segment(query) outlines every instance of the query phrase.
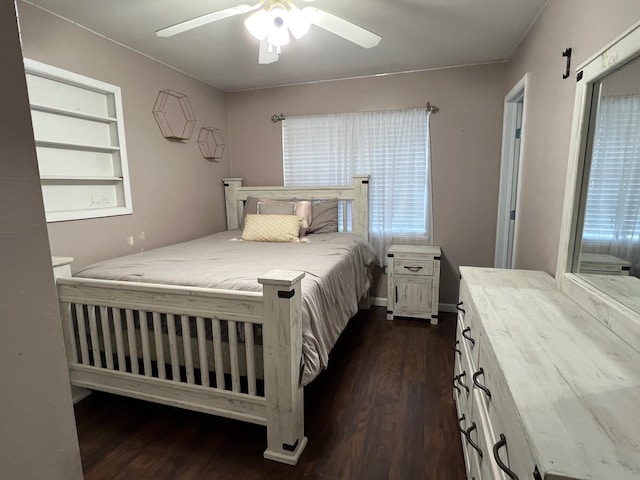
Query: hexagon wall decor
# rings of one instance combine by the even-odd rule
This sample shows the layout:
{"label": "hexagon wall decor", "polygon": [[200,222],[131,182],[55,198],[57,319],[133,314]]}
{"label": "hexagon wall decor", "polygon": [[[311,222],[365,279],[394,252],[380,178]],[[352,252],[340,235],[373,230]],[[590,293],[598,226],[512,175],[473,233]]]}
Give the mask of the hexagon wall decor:
{"label": "hexagon wall decor", "polygon": [[159,92],[153,109],[153,113],[157,123],[164,137],[169,139],[186,140],[191,139],[195,124],[195,116],[187,96],[178,92],[170,90],[164,90]]}
{"label": "hexagon wall decor", "polygon": [[220,129],[212,127],[202,127],[199,134],[198,143],[200,150],[204,158],[209,159],[221,159],[223,155],[225,145],[222,134]]}

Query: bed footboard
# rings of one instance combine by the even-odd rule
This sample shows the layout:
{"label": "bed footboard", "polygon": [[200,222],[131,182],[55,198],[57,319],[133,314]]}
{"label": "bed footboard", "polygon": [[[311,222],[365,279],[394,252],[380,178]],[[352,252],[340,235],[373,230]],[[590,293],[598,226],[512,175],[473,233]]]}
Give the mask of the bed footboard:
{"label": "bed footboard", "polygon": [[[70,377],[73,385],[260,424],[267,426],[267,447],[264,458],[295,465],[305,446],[303,392],[300,385],[302,350],[301,272],[274,270],[258,279],[263,286],[263,293],[241,292],[163,285],[76,278],[57,278],[57,284]],[[254,339],[258,327],[262,327],[262,349],[256,348]],[[256,377],[257,364],[263,364],[263,381]]]}

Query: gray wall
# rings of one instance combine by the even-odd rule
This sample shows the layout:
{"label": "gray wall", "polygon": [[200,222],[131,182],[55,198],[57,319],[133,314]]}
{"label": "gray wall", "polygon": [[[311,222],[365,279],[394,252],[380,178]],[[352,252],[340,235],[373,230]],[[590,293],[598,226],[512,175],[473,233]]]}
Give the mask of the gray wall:
{"label": "gray wall", "polygon": [[[237,92],[228,94],[228,124],[232,158],[232,175],[246,178],[247,184],[282,184],[282,157],[281,126],[270,121],[272,114],[302,115],[415,107],[431,103],[441,108],[431,119],[431,132],[434,230],[434,243],[443,248],[441,303],[455,303],[457,298],[459,265],[492,266],[494,261],[495,231],[497,207],[505,65],[501,63],[448,69]],[[374,295],[386,297],[386,281],[383,277]]]}
{"label": "gray wall", "polygon": [[[227,152],[221,161],[213,162],[202,158],[196,139],[201,126],[219,127],[227,139],[225,93],[212,87],[24,2],[18,2],[20,25],[25,57],[119,86],[122,92],[125,130],[131,180],[133,215],[76,221],[50,223],[48,227],[52,254],[75,257],[74,270],[88,263],[201,236],[226,229],[222,178],[229,173],[229,156]],[[169,141],[162,136],[152,114],[152,109],[159,91],[167,88],[188,95],[196,116],[196,127],[190,142]],[[130,234],[136,241],[132,247],[126,243]]]}
{"label": "gray wall", "polygon": [[565,48],[572,47],[572,70],[593,55],[640,19],[640,3],[636,0],[551,0],[508,64],[505,79],[505,95],[527,72],[531,73],[525,130],[519,233],[517,240],[517,256],[515,264],[517,268],[543,270],[555,275],[568,158],[570,135],[576,85],[575,72],[566,80],[561,79],[565,69],[565,60],[561,55]]}
{"label": "gray wall", "polygon": [[4,95],[0,98],[0,158],[0,247],[2,266],[0,270],[0,427],[0,479],[82,479],[82,473],[55,290],[36,159],[16,17],[13,2],[0,2],[0,54]]}

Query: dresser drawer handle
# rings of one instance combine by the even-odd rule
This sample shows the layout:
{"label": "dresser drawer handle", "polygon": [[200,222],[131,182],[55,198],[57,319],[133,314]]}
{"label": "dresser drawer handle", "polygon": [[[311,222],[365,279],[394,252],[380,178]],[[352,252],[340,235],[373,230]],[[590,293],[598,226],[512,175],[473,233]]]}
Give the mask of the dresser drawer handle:
{"label": "dresser drawer handle", "polygon": [[467,335],[468,331],[469,333],[471,329],[471,327],[467,327],[461,331],[462,335],[465,339],[466,339],[471,342],[472,346],[475,346],[475,341],[472,337]]}
{"label": "dresser drawer handle", "polygon": [[466,312],[462,307],[464,303],[462,302],[464,301],[460,301],[456,306],[456,308],[457,310],[462,312],[464,314],[462,315],[466,314]]}
{"label": "dresser drawer handle", "polygon": [[452,347],[454,351],[455,352],[456,352],[460,355],[462,355],[462,353],[457,347],[459,344],[460,343],[459,340],[457,340],[453,343]]}
{"label": "dresser drawer handle", "polygon": [[480,389],[486,394],[488,398],[491,398],[491,393],[489,389],[485,386],[479,383],[477,379],[478,377],[479,376],[484,374],[483,368],[480,368],[477,372],[473,374],[472,378],[474,385]]}
{"label": "dresser drawer handle", "polygon": [[453,380],[452,378],[452,383],[453,387],[457,390],[458,393],[462,393],[461,392],[460,388],[456,385],[457,379],[458,381],[458,376],[454,376]]}
{"label": "dresser drawer handle", "polygon": [[423,267],[421,266],[404,266],[404,268],[409,270],[410,271],[415,273],[416,272],[420,271]]}
{"label": "dresser drawer handle", "polygon": [[466,431],[461,425],[462,422],[465,421],[465,414],[464,414],[459,418],[458,419],[458,427],[461,433],[466,437]]}
{"label": "dresser drawer handle", "polygon": [[493,447],[493,452],[494,458],[496,462],[502,471],[512,480],[519,480],[518,476],[506,465],[502,461],[499,454],[499,450],[504,446],[506,446],[507,442],[504,434],[500,433],[500,439]]}
{"label": "dresser drawer handle", "polygon": [[466,430],[465,434],[467,442],[476,450],[478,454],[481,458],[483,457],[483,453],[479,446],[475,443],[472,441],[470,436],[471,432],[477,429],[477,425],[474,421],[471,426]]}
{"label": "dresser drawer handle", "polygon": [[466,376],[466,372],[463,372],[455,377],[454,376],[454,381],[457,381],[458,384],[465,389],[467,393],[471,393],[470,392],[469,386],[463,383],[461,379]]}

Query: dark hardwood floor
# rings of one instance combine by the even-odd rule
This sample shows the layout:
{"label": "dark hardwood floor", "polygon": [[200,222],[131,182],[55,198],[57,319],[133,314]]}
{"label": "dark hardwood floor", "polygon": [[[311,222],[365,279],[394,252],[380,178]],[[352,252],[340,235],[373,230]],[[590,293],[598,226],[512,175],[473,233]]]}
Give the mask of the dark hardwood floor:
{"label": "dark hardwood floor", "polygon": [[455,333],[455,315],[444,314],[438,327],[418,320],[385,320],[385,308],[375,307],[369,312],[362,312],[351,321],[331,354],[329,368],[305,388],[305,429],[309,442],[297,466],[287,466],[263,459],[262,454],[266,444],[266,428],[207,415],[96,392],[76,406],[76,416],[85,480],[110,479],[198,479],[340,479],[461,480],[465,478],[460,439],[457,428],[450,380],[453,375],[453,352],[451,348]]}

